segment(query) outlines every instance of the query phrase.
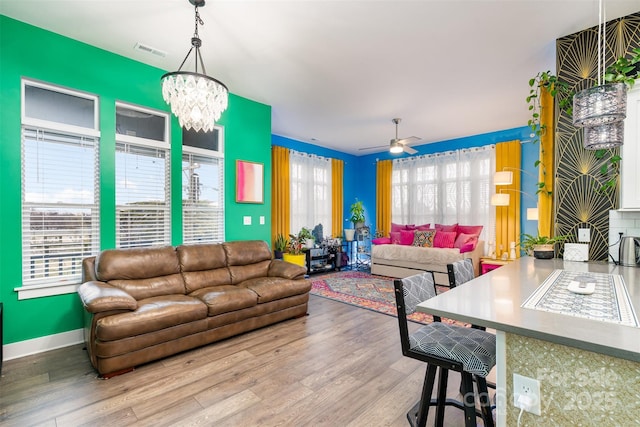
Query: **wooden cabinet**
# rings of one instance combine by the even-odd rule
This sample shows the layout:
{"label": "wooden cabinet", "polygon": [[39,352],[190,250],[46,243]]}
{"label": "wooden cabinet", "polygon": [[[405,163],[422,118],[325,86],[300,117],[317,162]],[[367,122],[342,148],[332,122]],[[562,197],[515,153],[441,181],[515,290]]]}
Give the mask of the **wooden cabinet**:
{"label": "wooden cabinet", "polygon": [[640,148],[640,80],[637,80],[632,90],[628,91],[627,102],[627,116],[624,122],[624,142],[621,148],[620,191],[620,209],[625,210],[636,210],[640,211]]}

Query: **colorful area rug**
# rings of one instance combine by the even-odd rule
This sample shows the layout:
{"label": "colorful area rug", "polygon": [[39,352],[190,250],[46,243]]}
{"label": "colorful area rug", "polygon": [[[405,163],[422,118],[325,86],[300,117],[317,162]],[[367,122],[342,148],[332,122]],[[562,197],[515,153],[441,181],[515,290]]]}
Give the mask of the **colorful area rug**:
{"label": "colorful area rug", "polygon": [[[310,277],[312,284],[311,294],[323,297],[393,316],[397,316],[393,279],[388,277],[377,276],[362,272],[345,271]],[[434,320],[431,315],[416,312],[407,317],[412,321],[424,324],[430,323]],[[442,319],[443,322],[465,326],[463,323],[448,319]],[[449,288],[437,286],[438,294],[445,291]]]}

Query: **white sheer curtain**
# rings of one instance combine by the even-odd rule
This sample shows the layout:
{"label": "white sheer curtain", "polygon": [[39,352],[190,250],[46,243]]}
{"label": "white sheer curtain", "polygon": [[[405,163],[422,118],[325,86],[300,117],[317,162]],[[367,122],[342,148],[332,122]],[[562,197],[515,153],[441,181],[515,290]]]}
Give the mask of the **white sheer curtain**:
{"label": "white sheer curtain", "polygon": [[495,145],[438,153],[430,155],[411,157],[394,160],[392,176],[392,219],[393,223],[412,224],[438,223],[443,224],[484,225],[480,239],[486,241],[495,241],[495,209],[490,204],[490,197],[495,191],[491,181],[495,170]]}
{"label": "white sheer curtain", "polygon": [[332,206],[331,159],[329,158],[290,150],[290,221],[292,234],[297,234],[303,226],[312,230],[317,224],[322,224],[324,236],[330,236],[332,228],[331,218]]}

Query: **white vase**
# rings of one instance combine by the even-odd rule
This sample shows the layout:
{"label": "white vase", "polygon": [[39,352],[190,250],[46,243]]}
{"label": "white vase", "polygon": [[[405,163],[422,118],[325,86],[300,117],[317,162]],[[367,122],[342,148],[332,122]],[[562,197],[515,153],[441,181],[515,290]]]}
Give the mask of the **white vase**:
{"label": "white vase", "polygon": [[353,241],[354,239],[355,233],[355,229],[344,229],[345,239],[347,241]]}

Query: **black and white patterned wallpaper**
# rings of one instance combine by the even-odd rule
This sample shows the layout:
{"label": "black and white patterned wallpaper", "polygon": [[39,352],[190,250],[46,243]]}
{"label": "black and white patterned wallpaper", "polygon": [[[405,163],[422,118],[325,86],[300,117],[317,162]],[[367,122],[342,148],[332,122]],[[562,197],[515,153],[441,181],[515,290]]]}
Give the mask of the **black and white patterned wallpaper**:
{"label": "black and white patterned wallpaper", "polygon": [[[595,151],[584,150],[582,130],[573,126],[571,117],[567,114],[556,110],[555,168],[556,176],[554,195],[554,211],[555,235],[572,235],[568,242],[577,242],[577,228],[591,228],[591,236],[589,260],[607,260],[608,256],[609,210],[618,208],[619,200],[619,189],[603,193],[598,190],[609,178],[602,175],[600,171],[603,161],[596,158]],[[568,83],[575,92],[597,85],[598,69],[597,62],[598,26],[557,39],[557,62],[556,67],[558,78]],[[632,49],[640,47],[640,11],[628,16],[607,22],[606,27],[605,68],[622,56],[630,57]]]}

